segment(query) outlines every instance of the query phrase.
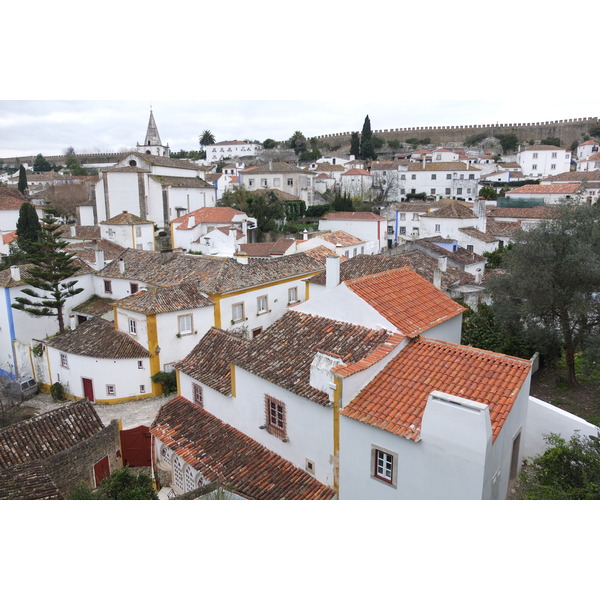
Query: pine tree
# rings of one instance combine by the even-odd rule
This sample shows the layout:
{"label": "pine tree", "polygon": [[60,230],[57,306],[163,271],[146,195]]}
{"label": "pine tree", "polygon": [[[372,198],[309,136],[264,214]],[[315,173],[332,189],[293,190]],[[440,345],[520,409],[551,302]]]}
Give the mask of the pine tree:
{"label": "pine tree", "polygon": [[356,159],[360,154],[360,142],[359,133],[354,131],[351,135],[350,155],[353,155]]}
{"label": "pine tree", "polygon": [[17,297],[12,307],[26,312],[34,316],[56,316],[61,334],[65,331],[63,308],[67,299],[80,293],[84,289],[75,287],[77,281],[65,282],[74,275],[79,268],[74,262],[75,255],[64,250],[68,242],[60,238],[60,225],[51,210],[47,209],[42,220],[39,239],[32,243],[32,250],[28,257],[30,262],[34,266],[28,267],[29,276],[22,278],[26,285],[31,286],[21,291],[28,297]]}
{"label": "pine tree", "polygon": [[33,205],[29,202],[24,202],[21,206],[18,219],[16,224],[17,242],[18,247],[24,255],[28,256],[34,249],[33,244],[38,241],[41,230],[41,225],[36,211]]}
{"label": "pine tree", "polygon": [[26,196],[28,185],[25,167],[22,164],[19,169],[18,190],[25,196]]}
{"label": "pine tree", "polygon": [[360,155],[362,159],[369,160],[374,160],[376,157],[376,155],[373,143],[371,126],[369,116],[367,115],[364,122],[361,135],[360,142]]}

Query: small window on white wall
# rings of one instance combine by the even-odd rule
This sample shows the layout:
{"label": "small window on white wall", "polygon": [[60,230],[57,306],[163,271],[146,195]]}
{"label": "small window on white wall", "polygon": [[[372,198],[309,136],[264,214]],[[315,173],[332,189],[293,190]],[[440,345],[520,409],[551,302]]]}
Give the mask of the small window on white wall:
{"label": "small window on white wall", "polygon": [[130,319],[128,320],[129,328],[129,333],[132,335],[137,335],[137,324],[135,320],[134,319]]}
{"label": "small window on white wall", "polygon": [[178,320],[179,326],[179,335],[190,335],[193,331],[192,314],[179,316]]}
{"label": "small window on white wall", "polygon": [[297,287],[293,287],[288,289],[288,304],[296,303],[298,300],[298,291]]}
{"label": "small window on white wall", "polygon": [[107,384],[106,387],[106,392],[108,396],[115,396],[116,394],[116,386],[113,384]]}

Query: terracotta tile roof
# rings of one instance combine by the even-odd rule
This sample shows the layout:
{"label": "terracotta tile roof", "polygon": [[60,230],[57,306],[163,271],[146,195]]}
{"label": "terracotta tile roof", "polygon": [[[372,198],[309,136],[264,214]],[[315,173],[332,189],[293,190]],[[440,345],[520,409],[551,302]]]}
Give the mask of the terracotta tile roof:
{"label": "terracotta tile roof", "polygon": [[327,220],[341,220],[364,221],[387,221],[386,218],[371,212],[337,212],[333,213],[329,213],[323,216],[322,219]]}
{"label": "terracotta tile roof", "polygon": [[[388,256],[384,255],[359,255],[340,264],[340,282],[358,278],[367,275],[404,267],[409,267],[432,284],[434,271],[438,268],[438,260],[419,250],[414,250],[401,254]],[[468,284],[474,282],[474,276],[456,267],[448,266],[446,271],[442,273],[442,289],[447,290],[457,283]],[[312,277],[308,280],[311,284],[326,285],[326,274],[324,272]]]}
{"label": "terracotta tile roof", "polygon": [[281,238],[274,242],[251,243],[245,244],[240,244],[240,252],[244,252],[250,257],[269,257],[275,255],[281,255],[291,246],[295,243],[295,239]]}
{"label": "terracotta tile roof", "polygon": [[[197,226],[201,223],[229,223],[233,221],[234,217],[246,214],[230,207],[204,207],[186,214],[171,221],[172,224],[177,224],[176,229],[191,229]],[[190,219],[192,216],[195,224],[190,226]]]}
{"label": "terracotta tile roof", "polygon": [[3,243],[7,245],[17,240],[17,235],[16,231],[12,231],[2,235],[2,239]]}
{"label": "terracotta tile roof", "polygon": [[0,210],[19,210],[25,199],[23,195],[18,189],[6,187],[0,187]]}
{"label": "terracotta tile roof", "polygon": [[295,311],[290,310],[252,341],[247,351],[236,359],[236,364],[255,375],[272,382],[298,395],[323,405],[329,405],[329,398],[327,394],[310,386],[310,366],[317,352],[328,352],[339,356],[347,366],[355,364],[369,356],[390,339],[391,335],[383,329],[378,331],[355,325]]}
{"label": "terracotta tile roof", "polygon": [[[284,279],[303,275],[310,276],[324,268],[325,259],[312,256],[307,253],[298,253],[293,255],[274,258],[268,261],[252,262],[244,266],[231,258],[215,258],[204,255],[188,255],[172,252],[167,253],[128,249],[121,254],[119,259],[112,262],[99,272],[99,276],[109,278],[126,279],[143,282],[147,287],[162,287],[192,281],[197,282],[205,293],[225,293],[278,281]],[[120,262],[123,258],[124,274],[120,273]]]}
{"label": "terracotta tile roof", "polygon": [[526,147],[520,150],[521,152],[526,151],[536,151],[540,150],[544,151],[555,150],[565,150],[565,148],[560,147],[552,145],[543,145],[539,144],[541,145],[534,145]]}
{"label": "terracotta tile roof", "polygon": [[0,429],[0,468],[6,468],[15,465],[28,463],[53,456],[90,438],[104,429],[104,425],[90,402],[86,400],[71,403],[43,414]]}
{"label": "terracotta tile roof", "polygon": [[263,196],[269,193],[273,193],[276,197],[282,201],[295,201],[299,200],[299,197],[293,194],[274,188],[260,188],[262,189],[252,190],[252,196]]}
{"label": "terracotta tile roof", "polygon": [[213,146],[234,145],[253,145],[249,142],[246,142],[234,140],[230,141],[226,141],[218,142],[214,144],[210,144],[209,146]]}
{"label": "terracotta tile roof", "polygon": [[508,221],[504,222],[500,221],[496,221],[492,219],[488,219],[486,225],[487,233],[497,238],[500,237],[511,237],[522,227],[518,221]]}
{"label": "terracotta tile roof", "polygon": [[527,185],[516,188],[506,192],[506,197],[515,194],[540,194],[544,195],[551,194],[575,194],[580,192],[581,188],[581,184],[577,183],[566,183],[562,184],[545,184],[547,185],[535,184]]}
{"label": "terracotta tile roof", "polygon": [[[214,228],[217,230],[223,233],[227,236],[229,236],[231,231],[234,231],[235,233],[236,240],[242,239],[242,238],[246,237],[243,233],[243,232],[236,228],[225,226],[221,227]],[[212,231],[214,230],[209,230]]]}
{"label": "terracotta tile roof", "polygon": [[206,168],[204,167],[184,159],[176,159],[168,157],[164,157],[142,153],[133,152],[132,154],[148,164],[155,166],[162,166],[171,168],[190,169],[198,171],[202,171]]}
{"label": "terracotta tile roof", "polygon": [[411,338],[464,312],[465,308],[452,300],[445,294],[408,267],[400,268],[362,277],[344,282],[347,287],[369,304],[396,327],[406,336]]}
{"label": "terracotta tile roof", "polygon": [[198,177],[180,177],[174,176],[150,175],[150,178],[165,186],[187,188],[207,188],[214,189],[213,185]]}
{"label": "terracotta tile roof", "polygon": [[[62,239],[98,240],[101,239],[100,226],[75,226],[63,225],[59,229]],[[72,227],[76,228],[73,233]]]}
{"label": "terracotta tile roof", "polygon": [[96,261],[96,250],[102,250],[104,254],[104,258],[105,262],[114,260],[120,256],[124,249],[124,247],[105,239],[98,239],[96,240],[69,244],[66,250],[74,254],[80,259],[95,267]]}
{"label": "terracotta tile roof", "polygon": [[117,307],[147,315],[154,315],[162,313],[181,311],[210,306],[214,305],[213,301],[203,292],[201,284],[189,282],[177,285],[153,288],[140,291],[116,302]]}
{"label": "terracotta tile roof", "polygon": [[212,327],[203,337],[194,349],[181,361],[175,365],[176,369],[225,395],[231,396],[231,364],[239,354],[245,352],[251,342],[245,338]]}
{"label": "terracotta tile roof", "polygon": [[396,171],[400,163],[402,162],[398,161],[375,161],[371,163],[371,172],[375,171],[379,171],[388,170]]}
{"label": "terracotta tile roof", "polygon": [[130,359],[150,357],[150,353],[142,346],[127,334],[116,329],[114,324],[100,317],[92,317],[76,327],[74,330],[70,330],[49,339],[47,345],[60,351],[75,355],[86,356],[103,359]]}
{"label": "terracotta tile roof", "polygon": [[344,172],[344,165],[333,165],[329,163],[318,163],[315,169],[316,172]]}
{"label": "terracotta tile roof", "polygon": [[145,220],[138,216],[134,214],[127,211],[122,211],[121,213],[111,218],[101,222],[101,224],[108,225],[131,225],[152,224],[152,221]]}
{"label": "terracotta tile roof", "polygon": [[435,208],[441,206],[440,202],[403,202],[399,203],[396,203],[392,205],[393,210],[400,213],[406,213],[410,212],[427,213],[430,209]]}
{"label": "terracotta tile roof", "polygon": [[467,227],[463,228],[458,229],[468,235],[481,241],[488,243],[492,243],[498,241],[496,237],[490,233],[489,229],[485,232],[480,231],[474,227]]}
{"label": "terracotta tile roof", "polygon": [[588,183],[588,188],[590,183],[600,183],[600,170],[593,170],[591,171],[572,171],[550,176],[543,179],[542,186],[548,181],[553,182],[570,182],[574,181],[582,183],[584,182]]}
{"label": "terracotta tile roof", "polygon": [[364,169],[354,168],[344,172],[341,176],[352,176],[356,175],[363,176],[370,176],[370,172]]}
{"label": "terracotta tile roof", "polygon": [[581,146],[592,145],[596,145],[599,143],[592,140],[588,140],[578,145]]}
{"label": "terracotta tile roof", "polygon": [[335,495],[334,490],[318,481],[309,474],[247,436],[182,397],[177,397],[161,407],[150,432],[155,437],[172,450],[188,464],[201,473],[210,482],[216,482],[247,498],[259,500],[286,500],[333,499]]}
{"label": "terracotta tile roof", "polygon": [[448,243],[450,240],[438,236],[429,238],[423,238],[415,240],[414,243],[428,249],[438,255],[447,257],[456,262],[467,265],[485,261],[484,257],[459,246],[456,250],[452,251],[446,249],[435,243]]}
{"label": "terracotta tile roof", "polygon": [[106,314],[113,311],[113,307],[115,301],[107,298],[103,298],[95,295],[84,302],[71,309],[71,313],[79,313],[84,315],[101,317]]}
{"label": "terracotta tile roof", "polygon": [[476,216],[471,208],[461,201],[456,200],[452,200],[445,203],[439,208],[422,215],[423,218],[444,219],[448,218],[455,219],[475,219]]}
{"label": "terracotta tile roof", "polygon": [[526,381],[531,368],[529,361],[464,346],[422,338],[410,342],[342,411],[342,415],[412,440],[419,441],[423,415],[430,392],[439,391],[486,404],[489,408],[494,441],[502,428],[520,390]]}
{"label": "terracotta tile roof", "polygon": [[[322,245],[316,247],[305,251],[302,253],[321,262],[325,265],[327,257],[338,256],[336,252]],[[342,264],[349,259],[343,256],[339,258]]]}
{"label": "terracotta tile roof", "polygon": [[43,465],[39,460],[28,464],[19,464],[0,470],[0,500],[63,500],[63,496]]}
{"label": "terracotta tile roof", "polygon": [[548,206],[536,206],[538,207],[524,208],[505,208],[495,207],[488,209],[488,216],[493,218],[536,219],[548,219],[553,217],[556,213],[556,207]]}
{"label": "terracotta tile roof", "polygon": [[[26,285],[24,280],[30,277],[29,269],[34,266],[30,264],[26,264],[22,265],[18,265],[20,273],[20,279],[16,282],[12,277],[10,268],[0,271],[0,287],[14,287]],[[94,269],[76,257],[72,263],[80,267],[74,277],[78,277],[87,274],[96,272]]]}
{"label": "terracotta tile roof", "polygon": [[339,243],[339,246],[344,247],[351,246],[359,244],[366,242],[342,230],[339,231],[322,234],[317,237],[323,240],[331,243],[337,246]]}

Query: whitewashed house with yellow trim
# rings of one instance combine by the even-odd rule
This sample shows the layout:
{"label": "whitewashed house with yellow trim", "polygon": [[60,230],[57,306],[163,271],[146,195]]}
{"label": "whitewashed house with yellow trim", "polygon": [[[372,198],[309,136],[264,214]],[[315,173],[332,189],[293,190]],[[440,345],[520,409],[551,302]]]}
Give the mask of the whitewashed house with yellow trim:
{"label": "whitewashed house with yellow trim", "polygon": [[123,210],[121,213],[100,223],[100,232],[101,238],[117,244],[125,248],[134,248],[140,250],[155,250],[154,222],[142,219],[136,215]]}

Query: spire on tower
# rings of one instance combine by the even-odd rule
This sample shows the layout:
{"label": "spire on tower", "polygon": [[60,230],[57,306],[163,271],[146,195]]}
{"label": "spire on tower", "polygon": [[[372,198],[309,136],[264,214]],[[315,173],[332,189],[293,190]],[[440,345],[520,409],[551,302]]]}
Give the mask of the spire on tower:
{"label": "spire on tower", "polygon": [[151,108],[150,114],[146,136],[144,145],[149,146],[162,146],[162,144],[158,131],[154,118],[153,113]]}

